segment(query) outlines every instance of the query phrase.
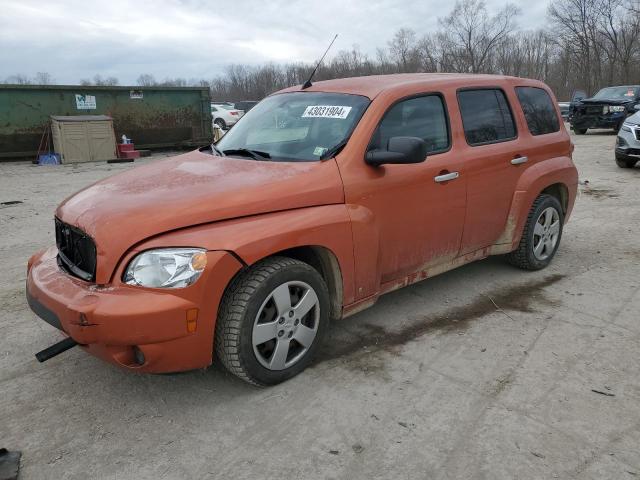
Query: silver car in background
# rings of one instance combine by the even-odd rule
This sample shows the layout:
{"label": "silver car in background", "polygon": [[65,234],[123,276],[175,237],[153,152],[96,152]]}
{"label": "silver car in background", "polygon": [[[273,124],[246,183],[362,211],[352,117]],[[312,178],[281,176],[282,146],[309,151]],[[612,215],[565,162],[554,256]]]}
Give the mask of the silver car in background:
{"label": "silver car in background", "polygon": [[615,150],[615,157],[617,165],[622,168],[633,168],[640,159],[640,111],[626,118],[621,127],[618,133]]}

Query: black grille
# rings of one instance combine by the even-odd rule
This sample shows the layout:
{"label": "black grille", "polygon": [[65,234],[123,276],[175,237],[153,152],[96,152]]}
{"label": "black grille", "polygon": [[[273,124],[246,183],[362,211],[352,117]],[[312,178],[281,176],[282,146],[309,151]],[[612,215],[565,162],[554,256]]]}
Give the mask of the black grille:
{"label": "black grille", "polygon": [[58,254],[59,264],[70,273],[86,281],[95,281],[96,259],[96,249],[93,239],[80,230],[62,222],[56,218],[55,223],[56,243],[58,250]]}

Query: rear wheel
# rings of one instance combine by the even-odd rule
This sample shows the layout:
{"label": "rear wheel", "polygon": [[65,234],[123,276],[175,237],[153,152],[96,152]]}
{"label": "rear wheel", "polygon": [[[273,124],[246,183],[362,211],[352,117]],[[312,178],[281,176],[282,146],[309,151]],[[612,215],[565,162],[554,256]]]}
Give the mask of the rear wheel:
{"label": "rear wheel", "polygon": [[225,121],[221,118],[216,118],[218,119],[215,119],[214,123],[224,130],[226,130],[227,126]]}
{"label": "rear wheel", "polygon": [[573,127],[573,130],[576,135],[582,135],[586,134],[587,130],[587,128],[579,128]]}
{"label": "rear wheel", "polygon": [[321,341],[328,324],[329,296],[327,287],[321,275],[311,266],[303,262],[285,257],[272,257],[258,263],[232,281],[223,297],[217,322],[215,338],[215,353],[229,371],[247,382],[260,386],[276,384],[296,375],[308,366]]}
{"label": "rear wheel", "polygon": [[616,159],[616,164],[621,168],[632,168],[636,165],[637,161],[637,160],[633,159],[629,159],[629,158],[618,154],[617,153],[615,157]]}
{"label": "rear wheel", "polygon": [[517,249],[508,255],[508,261],[513,265],[526,270],[538,270],[544,268],[550,263],[556,252],[560,242],[564,220],[562,208],[556,197],[546,194],[542,194],[535,200],[528,216],[521,240]]}

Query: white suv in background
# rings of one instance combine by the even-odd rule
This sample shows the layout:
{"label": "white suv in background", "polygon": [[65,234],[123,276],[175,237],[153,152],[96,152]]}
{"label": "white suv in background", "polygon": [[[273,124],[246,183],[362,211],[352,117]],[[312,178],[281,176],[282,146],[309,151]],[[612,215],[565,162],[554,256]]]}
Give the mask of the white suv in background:
{"label": "white suv in background", "polygon": [[243,111],[235,109],[231,104],[225,103],[211,103],[211,109],[213,121],[214,124],[225,130],[234,125],[244,113]]}
{"label": "white suv in background", "polygon": [[617,165],[622,168],[633,168],[640,159],[640,111],[626,118],[618,133],[615,150],[615,157]]}

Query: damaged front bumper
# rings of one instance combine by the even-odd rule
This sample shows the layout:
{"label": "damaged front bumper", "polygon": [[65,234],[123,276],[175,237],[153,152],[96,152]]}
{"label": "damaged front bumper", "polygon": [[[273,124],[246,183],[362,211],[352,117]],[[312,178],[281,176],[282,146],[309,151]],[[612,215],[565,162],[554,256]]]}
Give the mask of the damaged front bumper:
{"label": "damaged front bumper", "polygon": [[604,115],[598,115],[576,114],[571,117],[570,122],[573,129],[601,128],[605,129],[610,128],[618,129],[626,117],[626,112],[616,112]]}
{"label": "damaged front bumper", "polygon": [[[96,285],[76,278],[61,270],[57,262],[57,249],[53,247],[32,257],[29,262],[26,289],[27,300],[32,310],[47,323],[62,331],[90,353],[119,366],[146,372],[171,372],[189,370],[208,366],[212,360],[213,331],[219,302],[228,282],[242,266],[233,256],[226,252],[207,252],[207,268],[197,283],[186,288],[168,290],[133,287],[117,281],[109,285]],[[193,317],[194,309],[197,313],[196,328],[188,326],[187,311]]]}

